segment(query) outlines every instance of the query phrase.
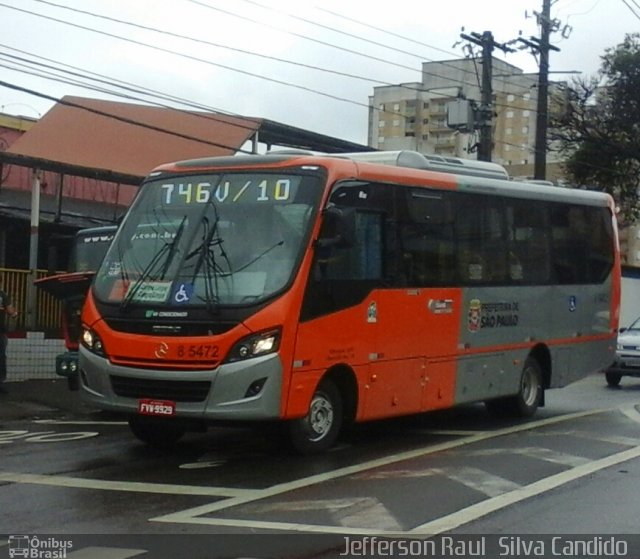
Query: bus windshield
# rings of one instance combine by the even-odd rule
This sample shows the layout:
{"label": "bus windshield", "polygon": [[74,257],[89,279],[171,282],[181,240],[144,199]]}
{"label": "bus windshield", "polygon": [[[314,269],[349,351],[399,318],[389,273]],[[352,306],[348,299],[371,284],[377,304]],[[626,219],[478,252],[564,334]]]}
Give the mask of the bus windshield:
{"label": "bus windshield", "polygon": [[292,278],[310,233],[309,225],[319,203],[321,191],[319,178],[307,175],[259,172],[164,178],[147,183],[136,200],[104,260],[94,286],[94,293],[99,300],[123,305],[211,306],[249,304],[269,297],[282,290]]}

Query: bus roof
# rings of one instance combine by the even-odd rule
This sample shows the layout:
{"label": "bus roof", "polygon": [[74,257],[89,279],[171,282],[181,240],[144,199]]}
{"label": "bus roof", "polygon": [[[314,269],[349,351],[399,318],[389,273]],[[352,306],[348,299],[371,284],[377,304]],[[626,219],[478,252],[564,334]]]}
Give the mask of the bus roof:
{"label": "bus roof", "polygon": [[455,190],[522,198],[578,203],[599,206],[608,206],[614,211],[615,207],[612,197],[602,192],[545,184],[541,181],[511,180],[505,169],[496,163],[428,155],[409,150],[328,154],[296,150],[279,150],[263,154],[214,157],[175,162],[159,166],[150,174],[150,178],[166,173],[203,171],[207,169],[244,168],[263,165],[271,167],[298,165],[326,165],[329,160],[349,161],[355,164],[350,178],[371,180],[374,175],[380,180],[392,180],[400,183],[398,171],[392,171],[389,167],[400,167],[406,170],[407,184],[412,181],[429,179],[428,183],[436,188],[444,172],[448,177],[447,184],[455,184]]}

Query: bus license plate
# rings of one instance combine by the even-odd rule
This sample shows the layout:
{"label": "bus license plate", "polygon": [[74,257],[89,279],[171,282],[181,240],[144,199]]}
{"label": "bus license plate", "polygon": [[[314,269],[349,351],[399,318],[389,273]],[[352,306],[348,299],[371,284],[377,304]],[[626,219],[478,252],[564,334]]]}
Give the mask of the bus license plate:
{"label": "bus license plate", "polygon": [[138,401],[138,413],[142,415],[161,416],[171,416],[175,415],[176,409],[176,403],[172,401],[147,399],[142,399]]}

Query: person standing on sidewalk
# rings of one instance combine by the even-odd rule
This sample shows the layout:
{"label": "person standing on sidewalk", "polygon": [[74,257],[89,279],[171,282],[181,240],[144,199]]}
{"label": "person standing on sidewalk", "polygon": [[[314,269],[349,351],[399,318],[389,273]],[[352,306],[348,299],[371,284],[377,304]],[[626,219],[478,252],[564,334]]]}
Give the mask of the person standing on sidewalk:
{"label": "person standing on sidewalk", "polygon": [[4,385],[7,377],[7,362],[6,353],[8,341],[7,334],[7,318],[15,318],[18,314],[12,302],[10,297],[5,291],[0,288],[0,393],[6,392],[6,389]]}

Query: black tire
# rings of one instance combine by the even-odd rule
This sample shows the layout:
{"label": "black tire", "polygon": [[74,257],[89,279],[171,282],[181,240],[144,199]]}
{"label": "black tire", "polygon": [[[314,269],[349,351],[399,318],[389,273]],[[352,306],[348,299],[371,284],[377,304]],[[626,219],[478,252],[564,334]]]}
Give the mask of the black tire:
{"label": "black tire", "polygon": [[493,414],[500,416],[504,416],[524,418],[532,416],[537,410],[541,403],[543,394],[542,373],[539,364],[535,358],[529,357],[525,362],[520,379],[519,392],[513,396],[497,399],[485,402],[487,409]]}
{"label": "black tire", "polygon": [[620,384],[622,376],[620,373],[609,372],[605,372],[605,376],[608,387],[618,387]]}
{"label": "black tire", "polygon": [[302,454],[313,454],[326,451],[335,443],[342,427],[343,419],[343,403],[341,395],[335,384],[329,380],[323,380],[317,388],[312,398],[308,414],[305,417],[289,422],[289,440],[295,450]]}
{"label": "black tire", "polygon": [[140,416],[131,416],[128,421],[130,429],[137,439],[149,445],[158,448],[167,448],[176,444],[186,432],[186,426],[182,423],[170,420],[159,418],[152,418]]}

